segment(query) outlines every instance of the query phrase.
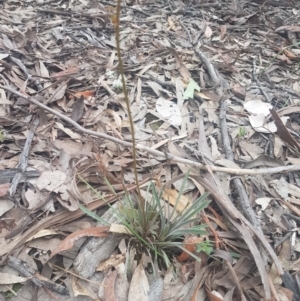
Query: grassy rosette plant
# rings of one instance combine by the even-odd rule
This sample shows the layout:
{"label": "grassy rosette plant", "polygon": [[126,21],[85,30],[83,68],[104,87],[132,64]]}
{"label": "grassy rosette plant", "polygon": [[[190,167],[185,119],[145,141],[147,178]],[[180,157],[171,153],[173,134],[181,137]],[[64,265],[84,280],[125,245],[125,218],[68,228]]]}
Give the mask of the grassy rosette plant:
{"label": "grassy rosette plant", "polygon": [[[171,263],[171,259],[174,253],[179,250],[185,251],[197,260],[199,258],[185,248],[183,242],[185,237],[190,235],[197,236],[202,236],[206,234],[206,224],[199,224],[199,213],[208,206],[209,202],[207,193],[204,194],[180,212],[177,209],[188,178],[188,173],[184,180],[173,207],[163,200],[162,196],[164,190],[156,188],[152,181],[149,183],[146,191],[141,191],[143,195],[143,202],[139,197],[132,193],[125,192],[125,201],[120,203],[118,209],[111,208],[118,217],[121,223],[131,235],[127,235],[130,240],[130,245],[137,250],[137,254],[141,255],[145,253],[158,260],[168,267]],[[91,212],[87,212],[85,208],[81,206],[82,210],[103,223],[107,223]],[[113,188],[107,183],[111,190]]]}

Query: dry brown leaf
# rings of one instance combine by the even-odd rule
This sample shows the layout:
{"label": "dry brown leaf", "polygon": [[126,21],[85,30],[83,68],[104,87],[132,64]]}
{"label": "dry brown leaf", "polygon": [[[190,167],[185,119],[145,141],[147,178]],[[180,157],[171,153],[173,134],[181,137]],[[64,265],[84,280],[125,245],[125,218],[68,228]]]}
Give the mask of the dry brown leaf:
{"label": "dry brown leaf", "polygon": [[287,26],[283,26],[276,28],[276,30],[274,31],[279,32],[277,31],[287,30],[293,32],[300,32],[300,26],[286,25]]}
{"label": "dry brown leaf", "polygon": [[120,264],[125,262],[125,254],[117,254],[115,255],[111,255],[110,258],[109,258],[103,262],[100,262],[98,266],[97,267],[96,271],[104,271],[110,268],[113,268]]}
{"label": "dry brown leaf", "polygon": [[190,201],[189,200],[185,195],[181,195],[181,196],[178,202],[177,201],[178,196],[179,194],[176,190],[172,189],[165,189],[163,193],[162,197],[172,205],[175,206],[176,203],[176,210],[179,212],[181,212],[186,209],[189,204]]}
{"label": "dry brown leaf", "polygon": [[188,83],[191,76],[190,72],[189,71],[185,65],[180,58],[176,51],[170,47],[167,47],[168,50],[172,53],[176,60],[177,64],[180,69],[179,70],[181,75],[186,83]]}
{"label": "dry brown leaf", "polygon": [[[38,72],[40,76],[45,78],[49,78],[49,73],[45,65],[42,61],[39,61],[39,66],[38,71],[41,71],[39,72]],[[49,83],[48,84],[49,86]]]}
{"label": "dry brown leaf", "polygon": [[[72,286],[73,292],[75,297],[80,296],[78,295],[87,296],[91,298],[91,299],[97,301],[101,301],[96,297],[95,293],[92,292],[85,287],[83,282],[81,282],[81,280],[74,276],[72,278]],[[85,283],[86,285],[86,282]]]}
{"label": "dry brown leaf", "polygon": [[26,282],[29,279],[22,277],[6,273],[0,273],[0,283],[1,285],[10,284],[14,284]]}
{"label": "dry brown leaf", "polygon": [[212,301],[220,301],[224,300],[222,296],[218,292],[209,290],[207,286],[206,288],[206,292],[209,300]]}
{"label": "dry brown leaf", "polygon": [[263,149],[256,145],[247,141],[243,140],[239,142],[239,146],[240,146],[242,151],[246,154],[248,154],[254,159],[258,158],[259,155],[263,153],[264,153],[264,149]]}
{"label": "dry brown leaf", "polygon": [[223,40],[227,32],[227,26],[225,25],[221,25],[220,28],[220,34],[221,40]]}
{"label": "dry brown leaf", "polygon": [[57,122],[55,123],[58,129],[60,129],[68,135],[73,139],[78,139],[79,141],[82,137],[82,135],[78,134],[79,133],[73,131],[69,128],[65,127],[64,125],[59,122]]}
{"label": "dry brown leaf", "polygon": [[204,33],[204,37],[206,38],[210,38],[211,37],[213,32],[211,28],[212,27],[206,26],[206,29]]}
{"label": "dry brown leaf", "polygon": [[[67,211],[59,212],[56,214],[43,219],[36,224],[32,226],[24,233],[19,237],[14,240],[10,241],[0,241],[0,256],[4,256],[3,257],[1,262],[4,262],[11,251],[26,242],[27,238],[28,239],[40,231],[40,230],[60,224],[64,224],[77,219],[85,215],[82,210],[78,209],[77,211],[71,212]],[[102,200],[95,200],[86,205],[86,208],[92,211],[104,205]],[[107,199],[108,203],[116,199],[116,197],[112,196]]]}
{"label": "dry brown leaf", "polygon": [[3,184],[0,184],[0,197],[6,196],[11,185],[11,183],[7,183]]}
{"label": "dry brown leaf", "polygon": [[51,78],[55,79],[65,77],[70,77],[72,75],[76,74],[78,72],[78,68],[76,67],[71,67],[67,69],[60,72],[55,73],[51,74]]}
{"label": "dry brown leaf", "polygon": [[76,100],[72,106],[72,108],[71,119],[75,121],[76,122],[82,118],[84,111],[84,104],[83,97],[81,97],[77,100]]}
{"label": "dry brown leaf", "polygon": [[[74,96],[78,98],[82,97],[87,98],[91,97],[95,95],[95,91],[87,90],[85,91],[80,91],[75,93]],[[72,96],[74,95],[70,94],[70,98],[72,98]]]}
{"label": "dry brown leaf", "polygon": [[300,146],[297,142],[291,135],[283,123],[281,119],[275,110],[276,109],[270,109],[270,111],[274,120],[275,120],[275,124],[277,128],[277,133],[279,137],[291,147],[295,149],[300,153]]}
{"label": "dry brown leaf", "polygon": [[142,262],[136,267],[136,268],[133,274],[129,289],[128,300],[133,301],[148,301],[149,285],[148,281]]}
{"label": "dry brown leaf", "polygon": [[109,109],[107,109],[103,112],[105,113],[106,112],[113,116],[115,123],[119,131],[120,132],[121,132],[122,126],[122,120],[118,114],[116,114],[118,113],[114,111]]}
{"label": "dry brown leaf", "polygon": [[272,167],[279,166],[284,166],[284,162],[282,160],[274,158],[269,157],[268,155],[263,154],[259,156],[254,160],[250,161],[245,164],[243,168],[252,168],[260,166],[268,166]]}
{"label": "dry brown leaf", "polygon": [[[197,245],[198,244],[204,241],[206,239],[203,237],[192,236],[184,239],[183,246],[185,249],[192,253],[196,253]],[[183,251],[180,256],[176,257],[179,262],[182,262],[190,258],[190,256],[187,252]]]}
{"label": "dry brown leaf", "polygon": [[117,301],[118,299],[115,293],[115,283],[117,275],[117,273],[114,269],[114,271],[110,272],[106,278],[104,282],[104,296],[105,300]]}
{"label": "dry brown leaf", "polygon": [[105,237],[109,236],[108,229],[109,231],[109,227],[105,226],[101,226],[103,227],[94,227],[77,231],[71,234],[64,239],[59,246],[59,247],[52,252],[49,258],[49,260],[55,255],[63,251],[64,251],[68,250],[72,248],[76,240],[77,240],[82,237],[88,236],[97,237]]}
{"label": "dry brown leaf", "polygon": [[63,81],[58,85],[56,89],[50,89],[52,90],[52,94],[50,98],[48,100],[47,98],[47,103],[50,103],[59,100],[63,99],[63,98],[65,95],[67,87],[67,82]]}

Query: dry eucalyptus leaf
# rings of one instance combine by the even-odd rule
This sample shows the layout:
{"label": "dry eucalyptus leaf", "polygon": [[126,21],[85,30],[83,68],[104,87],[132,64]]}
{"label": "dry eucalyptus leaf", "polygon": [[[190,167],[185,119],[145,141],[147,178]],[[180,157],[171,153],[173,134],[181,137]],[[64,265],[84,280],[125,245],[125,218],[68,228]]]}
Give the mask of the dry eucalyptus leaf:
{"label": "dry eucalyptus leaf", "polygon": [[42,173],[38,179],[37,184],[38,189],[41,190],[45,189],[46,190],[50,192],[54,191],[55,192],[59,192],[61,187],[64,183],[66,179],[66,174],[60,171],[56,170],[57,171],[46,171]]}
{"label": "dry eucalyptus leaf", "polygon": [[[256,116],[250,116],[248,117],[251,125],[255,131],[263,133],[273,133],[277,132],[277,128],[274,121],[267,123],[266,124],[265,116],[264,114],[260,114]],[[290,117],[282,117],[280,118],[284,125],[286,123],[289,118]]]}
{"label": "dry eucalyptus leaf", "polygon": [[273,198],[269,198],[265,197],[263,198],[259,198],[255,200],[255,203],[261,206],[263,211],[267,208],[269,204],[272,199]]}
{"label": "dry eucalyptus leaf", "polygon": [[272,107],[272,105],[268,103],[264,102],[263,102],[260,100],[251,100],[244,103],[244,108],[250,113],[255,114],[257,115],[262,114],[265,116],[269,115],[270,113],[269,109],[273,108]]}
{"label": "dry eucalyptus leaf", "polygon": [[182,118],[180,110],[178,106],[173,102],[160,97],[157,101],[156,104],[156,109],[159,114],[161,114],[164,119],[172,125],[176,127],[181,125],[182,121]]}
{"label": "dry eucalyptus leaf", "polygon": [[0,284],[13,284],[26,282],[28,279],[26,278],[14,275],[5,273],[0,273]]}
{"label": "dry eucalyptus leaf", "polygon": [[133,274],[129,289],[128,300],[133,301],[149,301],[148,295],[149,293],[149,284],[142,262],[136,267],[136,268]]}

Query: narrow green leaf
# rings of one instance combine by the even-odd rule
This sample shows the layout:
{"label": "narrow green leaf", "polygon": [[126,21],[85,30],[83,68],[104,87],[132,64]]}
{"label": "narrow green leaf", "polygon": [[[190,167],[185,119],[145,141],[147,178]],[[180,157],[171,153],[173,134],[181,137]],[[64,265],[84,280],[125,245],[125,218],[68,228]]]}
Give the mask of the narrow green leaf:
{"label": "narrow green leaf", "polygon": [[93,212],[86,208],[80,204],[79,203],[79,208],[87,215],[106,225],[109,225],[110,227],[110,223],[109,223],[103,219]]}

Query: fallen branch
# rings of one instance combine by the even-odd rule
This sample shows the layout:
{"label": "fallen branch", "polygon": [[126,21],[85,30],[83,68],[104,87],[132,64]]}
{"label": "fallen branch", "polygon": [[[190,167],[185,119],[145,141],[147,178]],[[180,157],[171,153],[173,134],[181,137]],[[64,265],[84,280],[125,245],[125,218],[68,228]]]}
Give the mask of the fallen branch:
{"label": "fallen branch", "polygon": [[264,262],[258,249],[251,234],[253,234],[257,237],[264,247],[272,259],[276,266],[279,276],[283,275],[284,273],[281,263],[278,258],[276,254],[272,248],[262,232],[257,230],[241,213],[234,205],[230,200],[222,188],[220,183],[218,179],[211,174],[207,173],[206,172],[205,176],[190,176],[195,179],[208,191],[210,191],[215,200],[221,208],[223,212],[227,213],[226,215],[230,221],[235,227],[243,237],[245,242],[249,248],[260,274],[261,278],[264,288],[267,300],[269,300],[271,296],[270,289],[270,285]]}
{"label": "fallen branch", "polygon": [[26,140],[24,147],[20,156],[19,161],[17,168],[17,171],[12,180],[12,184],[9,190],[10,197],[11,196],[12,196],[16,193],[17,187],[23,175],[27,168],[29,151],[35,132],[36,129],[39,123],[39,118],[35,116],[33,123]]}
{"label": "fallen branch", "polygon": [[[9,183],[13,178],[19,171],[17,168],[13,168],[15,169],[10,169],[0,170],[0,183]],[[22,175],[22,176],[21,180],[27,178],[38,177],[40,176],[40,172],[37,170],[32,170],[28,171],[25,171]]]}
{"label": "fallen branch", "polygon": [[[240,178],[234,178],[232,180],[235,188],[239,196],[239,203],[241,206],[243,212],[246,217],[256,229],[262,232],[260,223],[257,218],[250,203],[250,201],[245,188]],[[227,159],[234,162],[234,157],[232,149],[230,144],[230,140],[227,129],[228,129],[226,119],[226,115],[227,105],[225,101],[222,101],[220,112],[220,126],[224,149],[225,154]]]}
{"label": "fallen branch", "polygon": [[[269,278],[265,267],[267,260],[265,252],[266,249],[277,267],[279,275],[283,275],[283,270],[281,264],[278,258],[263,234],[260,224],[254,213],[242,182],[239,178],[233,179],[234,186],[239,195],[241,205],[245,215],[248,219],[248,220],[240,213],[230,200],[222,188],[220,181],[211,171],[212,163],[208,163],[209,173],[197,177],[198,180],[206,190],[210,191],[218,205],[242,236],[249,248],[261,277],[264,288],[265,296],[268,301],[271,297],[271,288]],[[227,160],[228,159],[233,161],[234,157],[232,151],[227,131],[226,116],[226,102],[222,100],[222,104],[220,114],[220,122],[223,144]],[[195,50],[195,52],[205,65],[214,84],[222,82],[222,78],[218,76],[218,72],[204,54],[199,51]],[[204,129],[203,116],[200,114],[199,125],[199,146],[204,154],[211,156],[207,143]],[[260,252],[252,236],[254,233],[264,247]],[[218,95],[223,98],[224,97],[222,87],[218,87],[216,90]],[[223,82],[223,86],[227,86],[227,82]],[[248,230],[251,229],[253,233],[252,233]]]}
{"label": "fallen branch", "polygon": [[[79,131],[85,134],[108,140],[122,145],[126,147],[132,147],[132,143],[124,141],[106,134],[101,133],[86,129],[81,126],[70,118],[57,111],[52,109],[41,103],[37,100],[32,97],[26,96],[19,92],[11,88],[6,86],[0,85],[0,89],[1,88],[22,98],[55,115],[67,122],[73,126]],[[211,166],[210,169],[215,172],[222,172],[231,174],[236,175],[248,175],[271,174],[284,172],[299,171],[300,169],[300,165],[292,165],[290,166],[283,166],[271,168],[255,169],[257,170],[249,169],[239,169],[227,168],[223,167]],[[137,144],[136,147],[137,150],[145,151],[155,156],[165,158],[170,161],[181,163],[198,168],[203,170],[207,170],[207,165],[191,160],[178,157],[171,154],[158,151],[140,144]]]}
{"label": "fallen branch", "polygon": [[68,288],[53,282],[51,280],[41,276],[38,272],[33,269],[24,261],[16,257],[10,256],[9,255],[8,265],[16,270],[22,275],[30,280],[38,287],[45,287],[50,289],[60,294],[65,295],[69,295],[69,291]]}

